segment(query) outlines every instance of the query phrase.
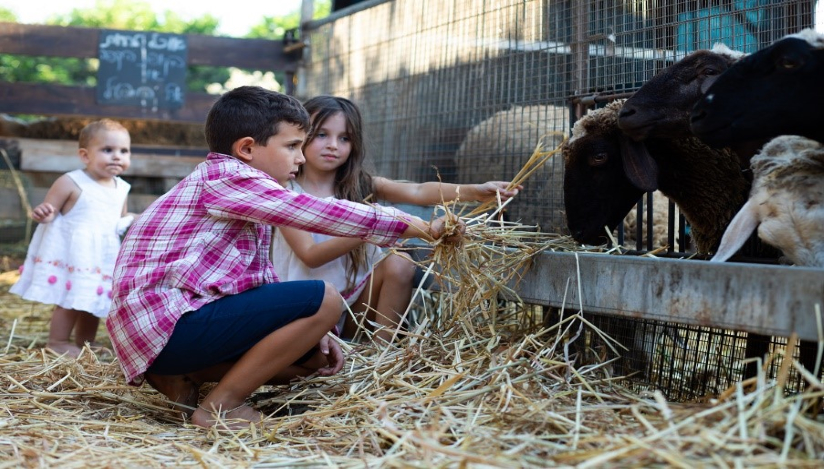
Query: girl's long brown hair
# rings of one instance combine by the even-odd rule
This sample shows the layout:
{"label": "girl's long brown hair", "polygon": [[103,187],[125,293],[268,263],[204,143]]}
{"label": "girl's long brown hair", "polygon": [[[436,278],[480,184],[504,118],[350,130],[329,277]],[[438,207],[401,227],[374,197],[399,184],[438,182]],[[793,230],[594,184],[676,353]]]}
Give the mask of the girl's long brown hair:
{"label": "girl's long brown hair", "polygon": [[[303,104],[311,117],[312,125],[304,148],[312,142],[327,119],[341,113],[346,120],[347,130],[351,145],[351,150],[348,160],[336,171],[334,193],[336,198],[365,203],[374,191],[372,176],[364,169],[365,151],[362,116],[355,104],[346,98],[322,95],[310,99]],[[356,286],[357,273],[362,269],[368,269],[366,244],[361,246],[349,252],[350,265],[347,272],[347,292]],[[303,165],[299,169],[298,176],[302,175]]]}

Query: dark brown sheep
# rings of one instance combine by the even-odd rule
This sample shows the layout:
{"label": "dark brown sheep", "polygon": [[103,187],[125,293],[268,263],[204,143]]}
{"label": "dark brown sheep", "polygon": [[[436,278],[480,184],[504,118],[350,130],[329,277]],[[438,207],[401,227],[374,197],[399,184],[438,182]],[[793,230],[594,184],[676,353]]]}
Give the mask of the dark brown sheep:
{"label": "dark brown sheep", "polygon": [[591,111],[574,125],[571,137],[563,149],[565,168],[564,188],[566,213],[569,228],[575,240],[588,244],[601,244],[606,242],[605,226],[610,230],[614,229],[644,192],[658,189],[676,203],[692,227],[692,236],[699,253],[709,253],[715,251],[729,222],[746,200],[750,186],[740,169],[737,155],[728,150],[712,149],[694,137],[674,139],[648,139],[641,143],[633,141],[622,132],[617,123],[619,113],[624,101],[619,99],[600,109]]}

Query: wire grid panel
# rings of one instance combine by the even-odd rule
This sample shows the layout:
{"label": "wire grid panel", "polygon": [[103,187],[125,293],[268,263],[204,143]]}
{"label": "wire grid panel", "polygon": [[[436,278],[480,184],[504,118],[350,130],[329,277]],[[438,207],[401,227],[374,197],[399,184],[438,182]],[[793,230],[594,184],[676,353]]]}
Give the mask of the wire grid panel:
{"label": "wire grid panel", "polygon": [[[517,173],[544,135],[547,148],[560,142],[551,132],[564,132],[591,107],[631,94],[659,71],[693,51],[712,47],[716,42],[749,53],[812,24],[812,2],[768,0],[704,1],[394,0],[336,19],[314,22],[306,34],[309,43],[297,92],[304,99],[324,93],[353,98],[364,114],[372,170],[385,177],[420,181],[440,179],[460,183],[510,179]],[[753,341],[746,333],[643,320],[607,318],[607,326],[631,347],[619,366],[641,372],[634,384],[662,388],[671,399],[688,400],[718,393],[742,376],[745,351]],[[563,210],[563,162],[556,156],[528,181],[507,215],[512,219],[539,225],[545,231],[567,233]],[[669,244],[680,252],[689,251],[688,231],[682,218],[668,212]],[[653,248],[652,244],[637,239],[632,241],[639,250]],[[636,224],[635,234],[652,233],[652,227]],[[651,218],[652,210],[637,209],[637,219]],[[787,384],[790,391],[798,388],[799,378]],[[769,350],[779,350],[784,344],[773,341]],[[774,377],[777,362],[768,371]]]}
{"label": "wire grid panel", "polygon": [[[633,376],[627,385],[638,391],[653,389],[660,390],[670,401],[700,401],[718,395],[745,378],[756,375],[760,368],[767,379],[777,379],[787,348],[788,339],[763,337],[769,361],[764,362],[764,357],[747,357],[748,344],[760,337],[749,335],[745,332],[651,320],[622,318],[617,316],[591,315],[590,321],[622,346],[614,370],[622,376]],[[615,356],[614,352],[595,334],[590,333],[587,346],[595,353],[600,363]],[[786,393],[796,393],[804,390],[805,381],[796,368],[790,367],[784,387]],[[792,359],[804,362],[801,353],[802,344],[799,340],[794,350]]]}
{"label": "wire grid panel", "polygon": [[[563,9],[549,8],[545,2],[502,1],[398,1],[385,3],[317,27],[309,35],[310,47],[300,90],[303,98],[319,94],[335,94],[353,98],[364,113],[369,148],[376,172],[387,177],[420,181],[441,179],[447,182],[477,182],[512,179],[532,154],[541,137],[550,132],[567,132],[569,127],[565,78],[570,65],[567,45],[557,37],[547,37],[566,33]],[[563,231],[562,161],[557,157],[527,183],[524,191],[510,211],[510,216],[529,223],[539,222],[546,231]],[[553,148],[561,141],[557,136],[544,142]]]}
{"label": "wire grid panel", "polygon": [[[722,42],[733,48],[750,53],[785,35],[812,24],[812,2],[768,0],[728,1],[637,1],[395,0],[315,25],[309,31],[304,73],[300,74],[298,92],[302,99],[325,93],[352,98],[363,110],[373,171],[386,177],[419,181],[440,179],[460,183],[511,179],[530,156],[542,137],[554,131],[569,132],[570,124],[587,110],[581,98],[596,95],[609,99],[630,94],[661,69],[693,51]],[[544,231],[567,233],[563,212],[563,162],[556,156],[531,178],[507,214],[512,219],[541,226]],[[561,141],[557,136],[543,141],[550,149]]]}

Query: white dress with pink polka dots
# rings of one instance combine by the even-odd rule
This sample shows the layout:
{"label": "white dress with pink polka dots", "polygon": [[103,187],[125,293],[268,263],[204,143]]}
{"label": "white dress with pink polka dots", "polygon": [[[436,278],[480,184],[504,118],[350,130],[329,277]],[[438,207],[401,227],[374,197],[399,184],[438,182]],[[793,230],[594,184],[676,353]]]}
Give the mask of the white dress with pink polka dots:
{"label": "white dress with pink polka dots", "polygon": [[32,238],[19,280],[9,290],[25,299],[88,312],[98,317],[106,317],[109,311],[113,268],[121,244],[117,229],[130,185],[119,178],[115,178],[116,188],[109,188],[98,184],[81,169],[67,173],[82,191],[76,203],[66,215],[58,214],[52,222],[38,225]]}

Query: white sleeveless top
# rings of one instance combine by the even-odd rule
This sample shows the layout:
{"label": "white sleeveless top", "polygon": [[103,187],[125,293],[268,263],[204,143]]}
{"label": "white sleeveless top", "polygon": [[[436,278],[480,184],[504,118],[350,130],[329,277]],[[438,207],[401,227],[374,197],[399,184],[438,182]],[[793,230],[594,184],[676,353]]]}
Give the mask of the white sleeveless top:
{"label": "white sleeveless top", "polygon": [[114,265],[121,244],[117,230],[130,185],[118,177],[114,178],[117,187],[111,188],[100,185],[81,169],[66,173],[82,191],[73,208],[65,215],[58,214],[50,223],[38,225],[32,238],[19,280],[11,287],[10,292],[21,296],[25,299],[87,312],[99,317],[107,316],[111,302],[111,288]]}
{"label": "white sleeveless top", "polygon": [[[367,267],[359,270],[356,280],[356,287],[347,292],[347,276],[348,268],[351,262],[348,255],[341,256],[317,268],[310,268],[303,263],[293,251],[277,228],[273,228],[272,242],[270,256],[274,266],[275,272],[281,282],[300,280],[323,280],[333,284],[341,294],[348,305],[352,306],[367,285],[376,262],[380,260],[383,254],[381,249],[377,246],[370,244],[365,245],[367,252]],[[327,235],[311,233],[313,240],[316,244],[334,238]],[[299,193],[305,192],[300,185],[294,182],[290,182],[287,188]]]}

